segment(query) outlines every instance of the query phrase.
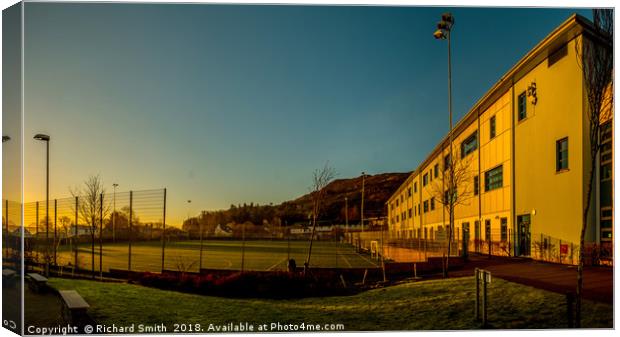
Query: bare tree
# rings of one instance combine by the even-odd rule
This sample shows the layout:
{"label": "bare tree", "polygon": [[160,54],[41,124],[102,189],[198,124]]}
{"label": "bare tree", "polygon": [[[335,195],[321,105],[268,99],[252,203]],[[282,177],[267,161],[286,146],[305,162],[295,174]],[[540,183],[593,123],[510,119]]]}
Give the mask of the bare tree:
{"label": "bare tree", "polygon": [[451,158],[449,162],[445,163],[449,166],[444,168],[438,179],[435,180],[431,187],[431,193],[434,199],[442,205],[448,212],[448,225],[446,226],[447,236],[447,256],[444,262],[443,273],[443,277],[448,277],[449,260],[453,238],[454,226],[454,216],[456,207],[460,205],[466,205],[471,197],[473,192],[471,188],[474,184],[472,175],[471,162],[471,156],[460,158],[457,150],[452,150],[456,158]]}
{"label": "bare tree", "polygon": [[[71,219],[66,216],[62,216],[58,218],[58,222],[60,226],[60,229],[64,235],[59,239],[56,242],[56,247],[55,245],[56,252],[59,248],[62,241],[63,243],[63,237],[66,244],[66,242],[69,236],[69,231],[71,223]],[[69,251],[73,251],[73,247],[71,246]]]}
{"label": "bare tree", "polygon": [[332,181],[336,174],[334,170],[327,161],[322,169],[316,169],[313,173],[313,180],[311,188],[312,210],[311,217],[312,215],[312,228],[308,253],[307,259],[304,264],[304,274],[309,268],[310,261],[315,233],[317,219],[321,210],[321,206],[325,193],[325,187]]}
{"label": "bare tree", "polygon": [[[74,197],[79,197],[78,211],[80,217],[86,224],[88,226],[91,237],[91,264],[94,278],[95,264],[95,235],[100,224],[97,219],[105,217],[109,210],[109,206],[104,204],[102,199],[105,192],[104,183],[98,174],[90,177],[83,183],[83,186],[70,189],[71,193]],[[101,240],[102,230],[99,234]]]}
{"label": "bare tree", "polygon": [[585,235],[588,224],[588,218],[594,181],[597,159],[600,149],[600,130],[601,122],[605,121],[605,113],[611,113],[613,102],[613,30],[614,13],[612,9],[593,9],[593,33],[585,29],[581,41],[581,45],[576,44],[577,60],[582,70],[588,107],[587,112],[589,131],[589,152],[590,166],[586,199],[583,212],[582,226],[580,234],[580,248],[577,272],[576,303],[576,312],[575,323],[578,328],[581,323],[581,315],[583,280],[583,269],[585,250]]}

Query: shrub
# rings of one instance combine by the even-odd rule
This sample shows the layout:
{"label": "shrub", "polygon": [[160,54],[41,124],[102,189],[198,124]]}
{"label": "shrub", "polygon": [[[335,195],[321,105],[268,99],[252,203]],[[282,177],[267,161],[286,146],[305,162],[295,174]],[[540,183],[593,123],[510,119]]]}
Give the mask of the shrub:
{"label": "shrub", "polygon": [[302,273],[281,272],[238,272],[223,276],[212,274],[197,275],[193,274],[180,274],[166,273],[162,274],[144,273],[133,280],[141,285],[163,289],[226,297],[249,298],[293,298],[323,296],[344,295],[353,293],[353,289],[345,289],[340,282],[338,274],[331,272],[318,272],[305,277]]}

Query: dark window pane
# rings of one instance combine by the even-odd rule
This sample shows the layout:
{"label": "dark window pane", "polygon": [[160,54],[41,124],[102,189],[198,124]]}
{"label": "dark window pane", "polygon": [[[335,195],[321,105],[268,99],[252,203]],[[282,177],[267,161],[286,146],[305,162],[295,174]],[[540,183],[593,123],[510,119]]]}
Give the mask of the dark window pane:
{"label": "dark window pane", "polygon": [[524,92],[518,96],[518,120],[520,121],[527,117],[526,104],[526,93]]}
{"label": "dark window pane", "polygon": [[503,166],[499,166],[495,168],[486,172],[485,175],[485,191],[489,191],[498,188],[502,187],[503,183]]}
{"label": "dark window pane", "polygon": [[565,139],[558,140],[556,143],[556,171],[560,171],[563,170],[568,169],[568,138],[563,138]]}

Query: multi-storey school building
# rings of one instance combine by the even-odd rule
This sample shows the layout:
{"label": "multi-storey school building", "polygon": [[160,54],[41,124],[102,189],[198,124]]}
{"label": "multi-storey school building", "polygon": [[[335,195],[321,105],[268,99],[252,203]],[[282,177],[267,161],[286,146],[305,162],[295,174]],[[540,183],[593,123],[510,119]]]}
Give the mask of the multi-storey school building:
{"label": "multi-storey school building", "polygon": [[[459,202],[455,208],[454,239],[474,244],[470,250],[487,251],[480,247],[486,242],[492,242],[498,247],[491,253],[535,257],[534,250],[553,243],[561,254],[579,243],[580,232],[590,166],[588,140],[587,100],[578,57],[582,39],[593,33],[590,21],[578,15],[573,15],[557,28],[526,55],[491,88],[453,128],[453,159],[449,155],[449,137],[445,137],[387,201],[390,239],[445,240],[445,230],[449,220],[447,208],[442,205],[443,175],[451,161],[457,171],[459,165],[468,169],[457,173],[462,181],[458,184]],[[591,220],[586,235],[586,243],[611,246],[613,236],[612,113],[601,127],[601,141],[604,145],[597,166],[592,202]]]}

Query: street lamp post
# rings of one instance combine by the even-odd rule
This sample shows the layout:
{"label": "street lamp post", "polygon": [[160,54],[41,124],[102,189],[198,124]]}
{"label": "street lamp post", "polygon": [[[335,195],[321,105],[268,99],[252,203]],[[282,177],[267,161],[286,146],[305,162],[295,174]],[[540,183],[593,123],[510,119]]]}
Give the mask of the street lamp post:
{"label": "street lamp post", "polygon": [[[453,202],[455,185],[454,187],[453,141],[453,123],[452,118],[453,114],[452,109],[452,93],[451,86],[452,82],[451,69],[451,30],[455,21],[451,13],[443,13],[441,19],[441,20],[437,25],[437,29],[433,34],[436,39],[441,40],[447,39],[448,49],[448,93],[449,123],[450,127],[449,132],[449,156],[450,160],[449,162],[450,168],[449,175],[448,193],[450,200],[450,208],[448,232],[448,258],[449,258],[452,233],[452,228],[454,220],[454,209]],[[446,271],[447,269],[447,262],[446,264]]]}
{"label": "street lamp post", "polygon": [[[7,200],[5,203],[5,208],[6,216],[5,214],[6,228],[7,233],[6,236],[6,241],[5,246],[7,251],[9,251],[10,238],[9,237],[10,233],[9,226],[8,205],[8,197]],[[11,138],[8,136],[2,136],[2,143],[9,141]]]}
{"label": "street lamp post", "polygon": [[345,232],[347,236],[349,231],[348,216],[348,199],[349,198],[345,197]]}
{"label": "street lamp post", "polygon": [[115,242],[115,220],[117,216],[115,208],[116,194],[116,188],[120,185],[116,183],[113,183],[113,207],[112,226],[112,230],[113,242]]}
{"label": "street lamp post", "polygon": [[49,150],[50,136],[43,134],[36,134],[34,137],[35,140],[44,141],[46,144],[46,268],[45,272],[46,276],[49,276]]}
{"label": "street lamp post", "polygon": [[362,172],[362,182],[361,201],[361,231],[364,232],[364,198],[365,180],[365,172]]}
{"label": "street lamp post", "polygon": [[187,220],[189,226],[190,212],[191,200],[187,200],[188,207],[187,210]]}

